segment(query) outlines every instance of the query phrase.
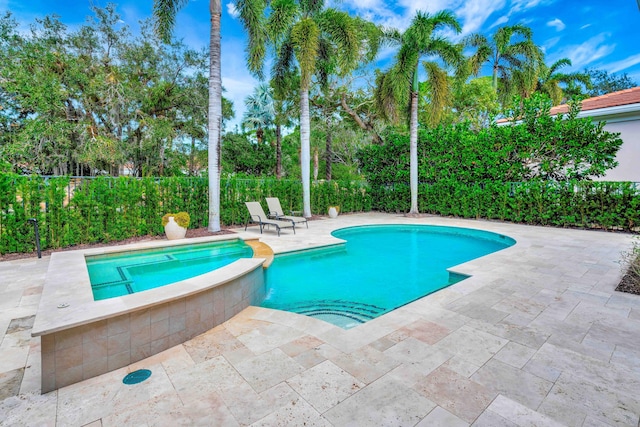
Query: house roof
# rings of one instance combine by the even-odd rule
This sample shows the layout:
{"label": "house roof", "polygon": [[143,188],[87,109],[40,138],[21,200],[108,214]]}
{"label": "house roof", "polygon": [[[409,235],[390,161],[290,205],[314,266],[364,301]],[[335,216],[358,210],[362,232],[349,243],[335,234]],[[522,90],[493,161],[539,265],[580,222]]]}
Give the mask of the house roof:
{"label": "house roof", "polygon": [[[640,86],[606,94],[601,96],[589,98],[583,100],[581,110],[577,117],[592,117],[594,121],[598,121],[605,120],[609,123],[619,121],[636,120],[640,119]],[[550,112],[551,116],[568,113],[570,107],[566,104],[551,107]],[[503,118],[496,121],[499,126],[506,125],[511,119]]]}
{"label": "house roof", "polygon": [[[640,103],[640,86],[629,89],[614,92],[596,97],[589,98],[582,101],[582,112],[586,111],[632,104]],[[568,112],[569,108],[567,104],[563,104],[551,108],[550,115],[555,115]]]}

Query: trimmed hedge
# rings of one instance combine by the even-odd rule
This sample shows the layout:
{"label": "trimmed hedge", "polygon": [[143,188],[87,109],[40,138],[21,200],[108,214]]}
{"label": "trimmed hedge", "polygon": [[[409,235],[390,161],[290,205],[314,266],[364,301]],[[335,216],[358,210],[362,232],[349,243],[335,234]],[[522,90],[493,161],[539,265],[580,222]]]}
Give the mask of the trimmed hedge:
{"label": "trimmed hedge", "polygon": [[[108,177],[73,179],[66,177],[28,177],[11,174],[0,174],[0,253],[35,251],[34,227],[26,221],[30,218],[38,218],[42,249],[54,249],[78,244],[115,241],[137,236],[162,234],[164,230],[161,223],[162,216],[168,212],[188,212],[191,218],[190,228],[206,227],[208,223],[208,179],[198,177],[137,178],[123,177],[114,178]],[[225,225],[242,225],[248,216],[244,201],[264,201],[265,197],[279,197],[284,210],[302,210],[302,189],[299,181],[268,179],[241,179],[229,178],[221,180],[221,223]],[[340,205],[342,212],[370,211],[372,202],[366,188],[360,183],[331,181],[314,183],[311,187],[311,205],[313,214],[326,214],[329,205]]]}
{"label": "trimmed hedge", "polygon": [[[565,182],[545,181],[532,181],[520,183],[465,183],[453,180],[448,180],[430,184],[420,184],[419,189],[419,211],[427,213],[468,218],[484,218],[536,225],[546,225],[562,227],[578,227],[630,231],[636,232],[640,226],[640,190],[635,183],[624,182],[572,181]],[[369,189],[371,196],[375,200],[373,208],[385,212],[407,212],[410,208],[410,190],[408,184],[396,184]]]}

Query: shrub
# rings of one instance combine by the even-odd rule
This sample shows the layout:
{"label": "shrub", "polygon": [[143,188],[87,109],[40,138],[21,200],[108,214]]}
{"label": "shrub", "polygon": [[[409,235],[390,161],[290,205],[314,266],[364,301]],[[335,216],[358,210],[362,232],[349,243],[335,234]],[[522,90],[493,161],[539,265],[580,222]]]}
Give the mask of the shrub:
{"label": "shrub", "polygon": [[190,215],[186,212],[181,212],[177,213],[169,213],[165,214],[162,218],[162,227],[166,226],[169,221],[169,217],[173,217],[176,223],[180,226],[184,228],[188,228],[190,221]]}
{"label": "shrub", "polygon": [[[0,172],[0,254],[15,252],[31,252],[35,250],[34,228],[26,220],[37,217],[40,227],[40,244],[42,249],[52,249],[85,243],[108,242],[138,236],[163,234],[164,228],[159,218],[166,212],[190,212],[190,227],[199,228],[208,226],[208,182],[206,177],[178,177],[156,178],[108,177],[73,179],[66,177],[55,178],[34,176],[29,177]],[[285,211],[302,209],[302,194],[300,180],[240,179],[231,176],[221,179],[221,225],[242,225],[248,216],[244,201],[262,200],[266,197],[279,197]],[[353,181],[312,182],[311,191],[312,214],[326,214],[329,205],[340,204],[342,212],[371,211],[372,201],[366,184]]]}

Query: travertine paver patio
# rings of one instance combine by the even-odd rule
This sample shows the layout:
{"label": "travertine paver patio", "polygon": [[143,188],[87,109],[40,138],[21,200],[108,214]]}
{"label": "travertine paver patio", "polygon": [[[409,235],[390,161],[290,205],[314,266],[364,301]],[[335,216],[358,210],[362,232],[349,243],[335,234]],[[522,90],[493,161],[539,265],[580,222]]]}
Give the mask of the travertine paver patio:
{"label": "travertine paver patio", "polygon": [[[44,395],[39,395],[39,340],[29,335],[49,259],[0,262],[0,329],[3,333],[0,351],[0,425],[222,425],[282,425],[555,426],[638,426],[640,410],[640,297],[613,291],[621,276],[620,253],[629,249],[633,238],[624,234],[560,229],[434,217],[412,219],[394,215],[368,213],[317,221],[292,233],[284,231],[280,238],[268,231],[261,237],[276,253],[334,242],[329,231],[345,226],[378,223],[407,223],[461,226],[500,232],[518,240],[515,246],[454,268],[473,277],[348,331],[312,318],[251,306],[231,320],[194,339],[130,366]],[[121,381],[127,372],[141,368],[151,369],[154,375],[143,383],[127,387]],[[250,228],[246,233],[255,237],[259,230]]]}

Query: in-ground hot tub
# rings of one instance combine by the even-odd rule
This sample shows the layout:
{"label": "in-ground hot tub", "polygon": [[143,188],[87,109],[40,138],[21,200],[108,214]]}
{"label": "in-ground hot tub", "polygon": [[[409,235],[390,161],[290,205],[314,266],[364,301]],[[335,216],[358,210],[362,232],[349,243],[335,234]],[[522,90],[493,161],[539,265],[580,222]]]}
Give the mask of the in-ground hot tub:
{"label": "in-ground hot tub", "polygon": [[126,246],[62,252],[52,254],[32,334],[41,337],[42,381],[42,394],[128,365],[186,341],[224,322],[248,306],[258,304],[264,297],[264,276],[262,270],[264,258],[242,258],[216,270],[165,286],[125,295],[95,301],[86,264],[85,256],[136,250],[236,239],[237,236],[227,235],[175,241],[156,241]]}

